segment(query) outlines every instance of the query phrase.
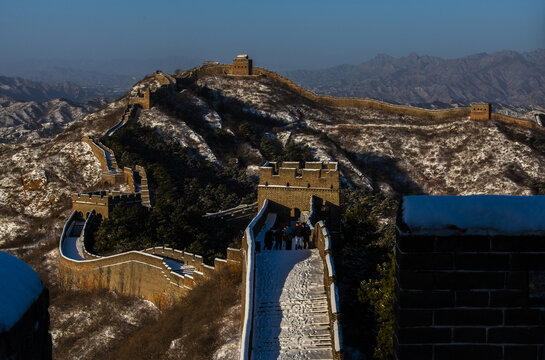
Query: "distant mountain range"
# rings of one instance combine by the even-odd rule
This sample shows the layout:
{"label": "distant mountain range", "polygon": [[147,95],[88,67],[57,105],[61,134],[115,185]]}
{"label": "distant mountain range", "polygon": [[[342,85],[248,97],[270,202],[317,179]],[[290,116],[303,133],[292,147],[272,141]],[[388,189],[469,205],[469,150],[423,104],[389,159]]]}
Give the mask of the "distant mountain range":
{"label": "distant mountain range", "polygon": [[17,77],[10,77],[0,76],[0,97],[4,97],[22,101],[46,101],[58,98],[64,98],[74,100],[81,100],[90,96],[89,91],[88,91],[73,83],[67,82],[51,84],[33,81]]}
{"label": "distant mountain range", "polygon": [[[144,73],[137,77],[120,74],[113,74],[87,70],[77,69],[66,67],[50,67],[43,69],[39,69],[29,70],[20,75],[20,76],[30,80],[42,82],[54,83],[65,82],[71,82],[83,87],[89,88],[106,89],[122,89],[126,91],[141,77],[146,73]],[[149,69],[150,74],[154,69]]]}
{"label": "distant mountain range", "polygon": [[19,142],[48,136],[52,136],[62,131],[71,124],[82,119],[89,113],[96,111],[105,106],[109,102],[104,98],[98,98],[94,100],[83,103],[76,103],[69,100],[61,99],[55,99],[41,102],[31,101],[18,101],[7,98],[0,97],[0,144]]}
{"label": "distant mountain range", "polygon": [[505,51],[489,54],[483,53],[456,59],[445,60],[441,58],[413,53],[405,57],[395,58],[381,53],[371,60],[357,65],[343,65],[321,70],[301,70],[286,72],[286,76],[298,84],[319,94],[348,97],[365,97],[403,104],[429,104],[434,102],[468,104],[474,101],[483,101],[525,106],[532,105],[545,106],[545,49],[539,49],[531,52],[519,53],[512,51]]}
{"label": "distant mountain range", "polygon": [[131,88],[137,79],[133,76],[108,74],[92,71],[58,67],[50,67],[50,68],[38,70],[30,70],[19,76],[0,76],[0,97],[8,97],[15,100],[24,101],[48,101],[53,99],[62,98],[74,101],[87,101],[99,97],[116,98],[122,95]]}

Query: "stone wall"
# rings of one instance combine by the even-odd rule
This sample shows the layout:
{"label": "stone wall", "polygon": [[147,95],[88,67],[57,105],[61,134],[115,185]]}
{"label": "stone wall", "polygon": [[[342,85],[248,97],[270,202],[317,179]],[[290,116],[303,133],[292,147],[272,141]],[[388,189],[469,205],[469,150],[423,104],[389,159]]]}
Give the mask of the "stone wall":
{"label": "stone wall", "polygon": [[72,194],[72,210],[75,211],[81,212],[85,217],[94,210],[105,219],[109,217],[109,214],[115,205],[122,203],[127,205],[140,204],[143,202],[142,201],[140,193],[128,194],[124,194],[114,191],[109,192],[103,191],[96,191],[98,192],[80,193]]}
{"label": "stone wall", "polygon": [[151,89],[147,88],[138,92],[137,96],[131,96],[129,99],[129,104],[136,104],[140,106],[144,109],[150,109],[152,106],[152,100],[150,94],[150,90]]}
{"label": "stone wall", "polygon": [[242,280],[241,287],[242,299],[241,303],[242,307],[241,314],[241,333],[240,360],[251,360],[251,348],[253,332],[252,325],[253,324],[255,284],[255,261],[256,243],[255,238],[265,223],[268,212],[274,210],[274,206],[271,206],[268,200],[265,200],[258,213],[246,228],[243,236],[241,254]]}
{"label": "stone wall", "polygon": [[518,118],[510,116],[495,112],[491,112],[491,119],[496,121],[508,124],[511,124],[526,128],[537,130],[543,130],[543,128],[538,125],[534,122],[529,120],[523,119]]}
{"label": "stone wall", "polygon": [[543,355],[545,334],[545,236],[496,236],[459,234],[450,236],[424,235],[413,235],[403,230],[403,224],[399,224],[396,248],[396,304],[395,351],[397,359],[541,359]]}
{"label": "stone wall", "polygon": [[150,191],[148,185],[148,181],[147,174],[144,168],[145,167],[139,166],[141,165],[136,165],[136,171],[138,172],[138,176],[140,180],[140,187],[139,192],[141,196],[142,200],[142,205],[144,206],[151,207],[153,204]]}
{"label": "stone wall", "polygon": [[[131,251],[110,256],[102,257],[88,254],[84,255],[87,260],[74,260],[63,254],[63,244],[72,223],[75,219],[75,212],[65,224],[60,240],[59,249],[61,255],[59,259],[59,282],[64,288],[85,289],[103,288],[116,291],[124,295],[135,296],[150,300],[160,307],[166,307],[177,301],[198,283],[217,270],[227,267],[233,267],[240,269],[240,255],[238,250],[229,248],[227,260],[215,258],[214,267],[204,264],[201,256],[169,248],[161,247],[151,248],[141,251]],[[195,267],[193,274],[181,275],[173,271],[162,258],[166,257],[182,261],[187,265],[191,265]],[[85,223],[83,234],[85,236],[88,223]],[[87,245],[85,237],[82,244]]]}
{"label": "stone wall", "polygon": [[106,158],[106,155],[103,149],[97,144],[87,136],[82,137],[82,142],[86,143],[90,146],[92,151],[94,155],[100,163],[103,172],[109,171],[108,162]]}
{"label": "stone wall", "polygon": [[231,72],[229,72],[233,75],[252,75],[252,60],[247,57],[249,56],[245,55],[239,55],[234,59],[231,68]]}
{"label": "stone wall", "polygon": [[341,327],[339,323],[340,317],[340,303],[334,264],[331,252],[331,246],[332,238],[326,227],[324,222],[320,221],[312,227],[312,238],[321,255],[324,267],[324,284],[328,300],[328,309],[330,324],[329,323],[333,347],[333,358],[336,360],[344,358],[344,352]]}

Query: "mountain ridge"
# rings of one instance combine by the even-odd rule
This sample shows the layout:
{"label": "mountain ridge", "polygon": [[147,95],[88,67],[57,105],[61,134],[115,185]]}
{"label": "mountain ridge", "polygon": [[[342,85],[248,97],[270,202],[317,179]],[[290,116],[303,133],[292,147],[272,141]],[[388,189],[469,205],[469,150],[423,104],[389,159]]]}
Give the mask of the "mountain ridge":
{"label": "mountain ridge", "polygon": [[545,106],[545,67],[545,49],[538,49],[531,52],[520,53],[507,50],[490,54],[481,53],[455,59],[442,59],[437,57],[412,53],[404,57],[395,58],[386,54],[378,54],[371,60],[355,65],[344,65],[318,70],[297,70],[283,73],[298,84],[320,94],[347,97],[367,97],[400,104],[427,103],[440,102],[449,103],[458,102],[466,105],[476,100],[514,105],[534,105]]}
{"label": "mountain ridge", "polygon": [[123,94],[129,88],[112,88],[100,85],[94,86],[81,86],[72,81],[54,82],[55,83],[31,80],[21,77],[10,77],[0,75],[0,98],[9,98],[18,101],[30,101],[43,102],[58,99],[65,99],[79,102],[83,102],[102,97],[114,98]]}

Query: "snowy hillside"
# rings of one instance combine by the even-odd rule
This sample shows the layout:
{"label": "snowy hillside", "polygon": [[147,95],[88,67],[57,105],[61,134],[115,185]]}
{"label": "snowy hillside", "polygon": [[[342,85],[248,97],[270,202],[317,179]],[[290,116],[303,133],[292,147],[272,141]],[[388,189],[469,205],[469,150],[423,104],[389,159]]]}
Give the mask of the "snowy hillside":
{"label": "snowy hillside", "polygon": [[[464,118],[437,122],[365,109],[328,108],[305,99],[266,77],[246,78],[208,75],[195,82],[187,81],[173,93],[154,100],[154,106],[148,110],[139,109],[135,121],[123,130],[125,137],[132,138],[131,128],[148,127],[146,134],[158,133],[174,149],[187,149],[191,159],[212,165],[213,171],[232,170],[255,181],[259,166],[272,157],[284,155],[292,144],[308,145],[315,160],[339,161],[343,185],[379,190],[392,194],[531,194],[545,169],[545,160],[541,146],[545,135],[492,122],[477,122]],[[87,116],[93,105],[70,107],[69,103],[57,100],[42,104],[2,100],[0,111],[0,213],[0,248],[26,256],[36,249],[43,271],[50,279],[48,284],[56,284],[57,254],[55,248],[60,230],[69,213],[71,192],[97,189],[101,174],[101,167],[88,146],[80,141],[83,135],[98,136],[120,121],[128,99],[122,98]],[[107,324],[93,324],[93,315],[109,302],[104,294],[93,294],[93,306],[83,311],[71,302],[65,315],[57,303],[52,305],[52,334],[56,346],[66,346],[67,354],[91,359],[93,352],[124,332]],[[120,328],[139,323],[139,314],[154,317],[155,310],[145,303],[115,301],[115,309],[127,308],[120,315]],[[92,344],[70,341],[72,329],[81,337],[90,322]],[[158,86],[151,76],[133,86],[132,93],[147,86]],[[120,165],[129,158],[115,152]]]}
{"label": "snowy hillside", "polygon": [[73,122],[80,120],[88,114],[96,111],[108,103],[104,99],[98,99],[94,101],[85,103],[76,103],[61,99],[56,99],[44,102],[24,101],[17,101],[6,98],[0,98],[0,143],[13,142],[17,142],[55,135],[63,130]]}
{"label": "snowy hillside", "polygon": [[[431,122],[406,116],[394,115],[363,109],[337,109],[321,107],[304,99],[266,78],[242,79],[223,77],[208,77],[198,81],[198,85],[211,89],[210,103],[217,104],[224,102],[241,104],[246,110],[266,118],[280,120],[283,124],[268,130],[280,139],[288,132],[291,140],[308,145],[313,149],[317,160],[337,159],[340,163],[343,176],[354,184],[366,184],[366,177],[378,188],[391,188],[401,193],[422,192],[432,194],[531,194],[530,189],[514,182],[505,172],[514,167],[527,177],[538,178],[545,168],[545,159],[528,145],[508,139],[502,127],[492,122],[477,122],[464,118],[440,122]],[[513,131],[529,136],[530,130],[514,129]]]}
{"label": "snowy hillside", "polygon": [[[70,207],[69,197],[71,193],[84,190],[97,184],[101,175],[100,165],[92,153],[90,147],[81,141],[82,136],[97,130],[106,129],[112,125],[116,118],[107,119],[108,115],[123,110],[124,102],[115,102],[99,112],[89,115],[78,121],[67,122],[61,125],[68,128],[57,136],[40,136],[40,131],[29,131],[25,141],[0,144],[0,152],[2,159],[0,166],[0,210],[3,215],[0,221],[0,245],[19,237],[24,237],[36,230],[32,225],[38,219],[51,218]],[[11,129],[7,127],[0,130]]]}

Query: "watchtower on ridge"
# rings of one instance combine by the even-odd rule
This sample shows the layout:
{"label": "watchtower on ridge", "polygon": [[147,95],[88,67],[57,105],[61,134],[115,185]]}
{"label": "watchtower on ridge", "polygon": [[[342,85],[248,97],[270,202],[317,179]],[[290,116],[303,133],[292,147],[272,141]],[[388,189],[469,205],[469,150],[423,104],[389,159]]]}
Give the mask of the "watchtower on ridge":
{"label": "watchtower on ridge", "polygon": [[236,56],[236,57],[233,61],[231,68],[231,74],[234,75],[252,75],[252,60],[250,59],[249,58],[247,54],[240,54]]}
{"label": "watchtower on ridge", "polygon": [[471,105],[470,118],[473,120],[489,120],[491,111],[489,103],[472,103]]}
{"label": "watchtower on ridge", "polygon": [[299,162],[268,162],[260,168],[260,178],[258,188],[258,206],[260,210],[266,198],[280,208],[279,216],[284,219],[292,218],[301,212],[311,212],[311,197],[314,197],[314,211],[318,210],[328,221],[328,227],[334,229],[338,227],[340,216],[340,179],[337,162],[324,163],[320,162],[306,162],[304,168],[300,168]]}

